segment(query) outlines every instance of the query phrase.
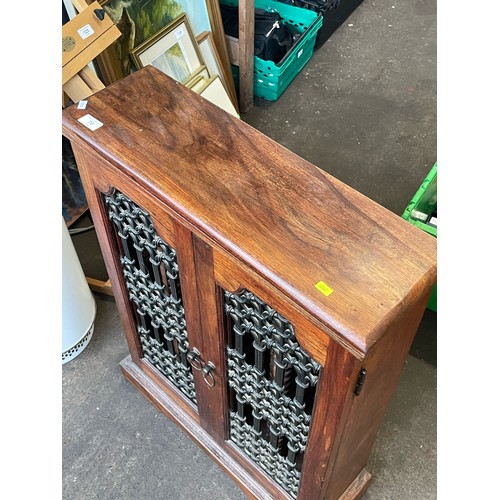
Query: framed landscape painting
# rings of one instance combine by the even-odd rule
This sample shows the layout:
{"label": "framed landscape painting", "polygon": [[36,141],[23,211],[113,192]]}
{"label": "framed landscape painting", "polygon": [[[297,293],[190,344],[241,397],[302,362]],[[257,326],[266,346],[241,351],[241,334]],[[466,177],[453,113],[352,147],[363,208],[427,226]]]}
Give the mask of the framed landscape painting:
{"label": "framed landscape painting", "polygon": [[112,45],[118,61],[120,76],[125,76],[137,69],[134,65],[131,55],[132,50],[155,35],[163,28],[169,24],[181,14],[185,13],[192,27],[195,36],[206,30],[210,30],[210,18],[205,0],[101,0],[101,5],[120,30],[123,35]]}
{"label": "framed landscape painting", "polygon": [[187,82],[192,76],[195,71],[203,65],[203,59],[191,29],[190,24],[185,14],[181,14],[169,24],[163,28],[153,36],[132,50],[131,53],[132,60],[138,69],[150,64],[181,83]]}

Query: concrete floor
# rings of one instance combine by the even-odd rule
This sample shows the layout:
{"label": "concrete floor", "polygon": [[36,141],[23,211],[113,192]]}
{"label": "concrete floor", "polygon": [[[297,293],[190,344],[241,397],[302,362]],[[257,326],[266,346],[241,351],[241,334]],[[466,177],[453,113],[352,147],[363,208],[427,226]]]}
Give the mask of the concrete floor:
{"label": "concrete floor", "polygon": [[[256,99],[254,108],[241,118],[275,140],[396,213],[401,213],[436,160],[436,0],[366,0],[315,54],[278,101],[272,103]],[[147,402],[122,376],[118,364],[128,353],[113,299],[96,293],[97,313],[94,336],[85,350],[62,368],[63,429],[62,474],[63,499],[79,500],[104,499],[134,500],[167,499],[194,500],[209,497],[215,500],[246,498],[238,486],[174,424]],[[374,479],[363,500],[419,500],[436,498],[437,477],[436,466],[436,355],[437,315],[427,309],[367,466]],[[100,256],[89,232],[73,237],[85,271],[99,264]]]}

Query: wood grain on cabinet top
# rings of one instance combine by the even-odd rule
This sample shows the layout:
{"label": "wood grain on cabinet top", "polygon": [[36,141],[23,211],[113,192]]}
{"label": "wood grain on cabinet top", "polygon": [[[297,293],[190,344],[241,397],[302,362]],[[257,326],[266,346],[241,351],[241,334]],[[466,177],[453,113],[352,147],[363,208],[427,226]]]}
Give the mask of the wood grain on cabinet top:
{"label": "wood grain on cabinet top", "polygon": [[[90,97],[86,110],[78,110],[76,104],[63,110],[63,133],[73,141],[83,141],[195,226],[202,237],[227,250],[266,278],[323,324],[333,329],[358,352],[365,353],[382,335],[392,319],[430,289],[436,280],[436,239],[288,150],[242,121],[228,114],[151,66],[147,66]],[[104,124],[94,132],[77,121],[88,113]],[[328,296],[314,285],[323,281],[332,291]]]}

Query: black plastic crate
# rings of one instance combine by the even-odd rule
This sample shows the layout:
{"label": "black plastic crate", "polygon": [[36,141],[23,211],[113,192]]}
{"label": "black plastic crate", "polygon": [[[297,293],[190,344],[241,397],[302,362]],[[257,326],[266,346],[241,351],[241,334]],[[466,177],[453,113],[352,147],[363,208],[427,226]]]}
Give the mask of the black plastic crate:
{"label": "black plastic crate", "polygon": [[309,9],[322,14],[323,18],[323,24],[318,33],[316,39],[315,48],[317,49],[323,45],[330,37],[336,29],[340,27],[350,15],[364,0],[279,0],[285,3],[289,3],[301,8]]}

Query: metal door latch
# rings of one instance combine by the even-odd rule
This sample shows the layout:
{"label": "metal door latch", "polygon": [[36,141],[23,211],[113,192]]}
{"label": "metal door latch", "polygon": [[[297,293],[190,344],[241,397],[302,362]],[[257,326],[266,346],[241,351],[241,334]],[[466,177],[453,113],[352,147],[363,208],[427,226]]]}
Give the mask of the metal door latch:
{"label": "metal door latch", "polygon": [[207,363],[204,362],[198,349],[194,348],[187,354],[188,361],[193,369],[200,371],[202,371],[202,375],[205,382],[209,387],[215,387],[215,380],[214,376],[212,372],[216,369],[215,365],[210,361]]}
{"label": "metal door latch", "polygon": [[366,377],[367,371],[367,370],[363,368],[360,372],[356,386],[354,392],[355,396],[359,396]]}

